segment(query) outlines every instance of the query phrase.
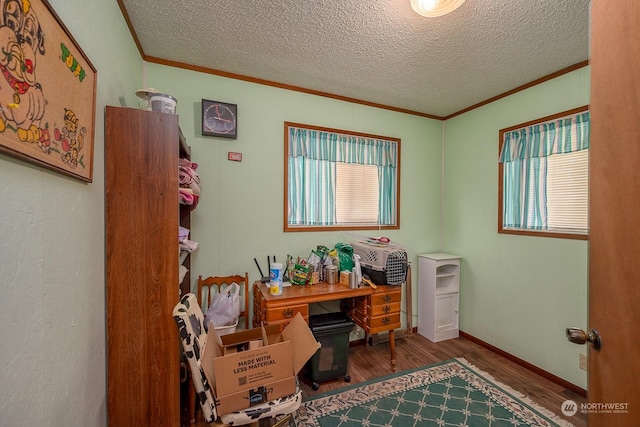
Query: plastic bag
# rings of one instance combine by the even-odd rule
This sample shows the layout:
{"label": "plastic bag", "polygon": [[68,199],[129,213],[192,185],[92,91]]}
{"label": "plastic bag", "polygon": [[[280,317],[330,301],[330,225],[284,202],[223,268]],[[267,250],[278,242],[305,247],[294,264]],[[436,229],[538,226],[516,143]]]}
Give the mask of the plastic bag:
{"label": "plastic bag", "polygon": [[235,282],[212,296],[210,305],[205,316],[205,324],[211,327],[212,323],[214,327],[234,325],[239,317],[241,310],[240,286]]}
{"label": "plastic bag", "polygon": [[343,243],[338,243],[334,246],[338,253],[339,265],[339,271],[352,271],[354,266],[353,255],[353,248],[351,245]]}

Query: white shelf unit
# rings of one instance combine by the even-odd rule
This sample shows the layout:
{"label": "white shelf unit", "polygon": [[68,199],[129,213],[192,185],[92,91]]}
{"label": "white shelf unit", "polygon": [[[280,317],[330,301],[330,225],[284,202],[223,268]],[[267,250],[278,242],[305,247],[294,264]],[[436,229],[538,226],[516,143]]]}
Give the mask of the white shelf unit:
{"label": "white shelf unit", "polygon": [[419,254],[418,319],[418,333],[435,343],[436,342],[459,337],[459,298],[460,276],[460,256],[444,253]]}

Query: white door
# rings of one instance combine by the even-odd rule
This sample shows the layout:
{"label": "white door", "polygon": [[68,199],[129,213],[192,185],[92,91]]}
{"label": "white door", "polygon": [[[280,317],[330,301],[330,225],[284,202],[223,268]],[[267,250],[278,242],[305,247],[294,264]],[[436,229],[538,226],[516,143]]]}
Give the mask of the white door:
{"label": "white door", "polygon": [[458,329],[458,325],[459,293],[440,294],[436,296],[436,335],[448,331]]}

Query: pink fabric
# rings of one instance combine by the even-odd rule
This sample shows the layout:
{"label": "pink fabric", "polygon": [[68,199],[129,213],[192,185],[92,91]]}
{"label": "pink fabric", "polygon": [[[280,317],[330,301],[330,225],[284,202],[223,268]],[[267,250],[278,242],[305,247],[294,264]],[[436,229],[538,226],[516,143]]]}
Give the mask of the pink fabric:
{"label": "pink fabric", "polygon": [[179,183],[181,187],[186,188],[191,188],[196,195],[200,194],[200,189],[199,185],[200,181],[199,175],[197,174],[196,170],[198,166],[197,164],[188,160],[180,158],[179,161]]}
{"label": "pink fabric", "polygon": [[199,200],[199,195],[195,195],[194,193],[194,198],[193,202],[190,206],[190,210],[192,211],[197,207]]}
{"label": "pink fabric", "polygon": [[179,191],[179,200],[181,204],[191,205],[195,202],[195,197],[193,193],[189,190],[188,189],[180,188]]}
{"label": "pink fabric", "polygon": [[180,187],[179,192],[179,199],[180,203],[190,206],[190,210],[194,210],[198,203],[200,191],[200,179],[197,172],[198,164],[187,159],[181,158],[179,160],[179,183]]}
{"label": "pink fabric", "polygon": [[189,160],[184,158],[180,158],[179,160],[179,164],[180,166],[184,166],[189,168],[195,170],[198,168],[198,164]]}
{"label": "pink fabric", "polygon": [[180,166],[179,170],[180,184],[188,184],[193,181],[200,182],[199,177],[196,171],[192,169]]}

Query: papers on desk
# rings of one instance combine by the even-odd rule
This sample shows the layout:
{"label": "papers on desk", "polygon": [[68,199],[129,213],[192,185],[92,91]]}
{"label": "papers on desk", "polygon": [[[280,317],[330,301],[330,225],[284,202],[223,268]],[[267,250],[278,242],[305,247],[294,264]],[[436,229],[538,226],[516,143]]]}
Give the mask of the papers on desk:
{"label": "papers on desk", "polygon": [[[291,286],[291,283],[288,281],[283,281],[283,287],[287,287]],[[266,287],[270,287],[270,282],[266,281],[268,282],[264,282],[264,283]]]}

